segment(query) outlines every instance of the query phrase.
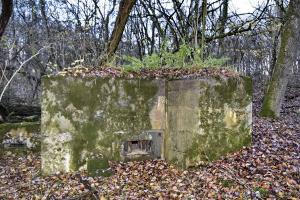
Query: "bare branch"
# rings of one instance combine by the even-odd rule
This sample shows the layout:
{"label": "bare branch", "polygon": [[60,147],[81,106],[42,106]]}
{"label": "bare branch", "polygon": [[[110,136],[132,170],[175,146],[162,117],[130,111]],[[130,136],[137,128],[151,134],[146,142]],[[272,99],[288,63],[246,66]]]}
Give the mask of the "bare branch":
{"label": "bare branch", "polygon": [[21,64],[18,68],[13,74],[4,87],[0,95],[0,103],[6,90],[9,85],[12,81],[13,79],[16,75],[22,68],[22,67],[34,58],[40,54],[42,50],[49,48],[50,48],[50,46],[46,46],[42,48],[37,52],[37,53],[33,55],[29,58],[23,62]]}

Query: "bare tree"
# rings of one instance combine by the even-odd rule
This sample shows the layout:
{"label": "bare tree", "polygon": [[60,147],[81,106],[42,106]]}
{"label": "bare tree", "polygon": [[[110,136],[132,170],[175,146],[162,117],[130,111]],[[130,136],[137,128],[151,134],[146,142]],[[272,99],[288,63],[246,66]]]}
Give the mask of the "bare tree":
{"label": "bare tree", "polygon": [[13,0],[1,0],[2,6],[2,8],[0,18],[0,40],[4,32],[8,22],[12,14],[13,8]]}
{"label": "bare tree", "polygon": [[207,10],[207,0],[203,0],[202,3],[202,26],[201,41],[201,49],[202,47],[201,57],[202,61],[204,58],[204,52],[206,44],[205,43],[205,38],[206,26]]}
{"label": "bare tree", "polygon": [[[276,19],[281,22],[274,9],[276,5],[284,14],[287,9],[287,0],[267,0],[257,4],[255,9],[248,13],[240,13],[231,8],[230,0],[199,1],[169,0],[66,0],[29,0],[25,1],[11,0],[13,4],[13,12],[4,34],[7,38],[1,41],[0,56],[0,78],[3,77],[1,88],[9,80],[24,60],[28,59],[44,46],[53,44],[51,49],[42,53],[34,58],[16,74],[14,80],[8,87],[1,102],[21,102],[15,99],[16,90],[18,95],[23,98],[24,103],[39,102],[41,75],[55,73],[66,67],[71,67],[81,65],[89,67],[96,67],[104,56],[114,54],[118,47],[120,58],[124,55],[136,56],[141,59],[145,56],[158,53],[163,49],[170,52],[179,51],[181,43],[198,48],[205,45],[205,56],[224,56],[232,59],[227,63],[240,72],[249,75],[254,73],[265,74],[271,71],[270,62],[273,53],[279,51],[276,47],[272,50],[275,32],[280,27],[273,23]],[[206,7],[205,21],[203,21],[203,10]],[[118,60],[117,65],[121,64],[123,60]],[[123,12],[118,12],[118,6]],[[0,0],[6,3],[11,1]],[[299,71],[300,67],[293,68]],[[206,6],[201,6],[206,2]]]}

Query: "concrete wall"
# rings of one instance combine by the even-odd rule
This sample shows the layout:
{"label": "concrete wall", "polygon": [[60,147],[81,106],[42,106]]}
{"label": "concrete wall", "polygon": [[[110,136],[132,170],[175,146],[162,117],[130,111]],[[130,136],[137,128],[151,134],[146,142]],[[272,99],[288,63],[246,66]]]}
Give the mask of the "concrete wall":
{"label": "concrete wall", "polygon": [[53,173],[57,171],[72,171],[80,169],[87,169],[96,175],[105,173],[108,166],[108,160],[125,160],[122,154],[123,142],[134,138],[138,138],[144,130],[158,130],[163,132],[163,143],[160,156],[181,167],[193,166],[203,162],[214,160],[227,153],[235,151],[251,143],[251,98],[252,88],[251,81],[246,78],[207,78],[188,80],[167,80],[157,79],[149,80],[129,79],[76,78],[57,76],[55,77],[44,77],[42,84],[43,89],[42,98],[42,170],[44,174]]}
{"label": "concrete wall", "polygon": [[126,139],[139,134],[144,130],[153,129],[164,129],[165,123],[165,117],[164,104],[165,100],[164,80],[134,80],[87,78],[82,79],[57,77],[43,78],[42,109],[42,124],[41,128],[44,138],[42,142],[42,169],[44,173],[52,173],[56,171],[71,171],[80,169],[93,168],[95,162],[101,161],[103,167],[107,166],[107,160],[121,160],[122,158],[120,154],[122,142]]}
{"label": "concrete wall", "polygon": [[205,78],[207,79],[187,80],[177,80],[168,82],[167,93],[168,104],[167,109],[167,123],[165,155],[166,159],[182,167],[194,166],[220,158],[222,155],[239,150],[243,146],[251,143],[251,126],[252,122],[251,91],[246,89],[245,86],[251,84],[251,80],[232,78],[223,79],[217,78]]}

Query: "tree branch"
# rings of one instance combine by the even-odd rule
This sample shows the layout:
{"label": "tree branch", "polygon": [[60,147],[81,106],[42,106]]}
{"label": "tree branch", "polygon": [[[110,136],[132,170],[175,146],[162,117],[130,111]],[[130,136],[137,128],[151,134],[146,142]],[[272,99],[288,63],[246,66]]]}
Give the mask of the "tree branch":
{"label": "tree branch", "polygon": [[29,58],[23,62],[21,64],[19,67],[13,74],[4,87],[0,95],[0,103],[6,90],[9,85],[18,72],[22,69],[22,67],[38,55],[39,55],[41,51],[45,49],[50,47],[51,46],[46,46],[42,48],[37,52],[37,53],[33,55]]}

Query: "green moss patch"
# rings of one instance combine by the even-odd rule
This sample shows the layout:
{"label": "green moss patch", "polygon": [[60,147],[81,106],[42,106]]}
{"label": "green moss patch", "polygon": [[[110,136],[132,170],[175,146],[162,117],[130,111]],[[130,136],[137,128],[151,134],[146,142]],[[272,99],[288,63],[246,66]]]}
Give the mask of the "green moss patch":
{"label": "green moss patch", "polygon": [[[163,134],[162,155],[166,160],[184,168],[203,162],[215,160],[229,153],[237,150],[251,143],[251,114],[250,116],[252,84],[250,79],[223,75],[212,77],[197,78],[193,77],[189,80],[175,80],[173,76],[161,79],[143,79],[142,70],[140,76],[132,76],[135,78],[107,78],[59,76],[47,77],[43,78],[42,131],[46,137],[42,145],[43,149],[42,158],[48,166],[44,166],[45,172],[50,174],[56,171],[73,171],[86,169],[93,175],[105,174],[109,161],[126,161],[123,142],[136,135],[141,134],[144,130],[157,129],[162,130]],[[181,73],[184,68],[177,71],[173,69],[171,73]],[[209,72],[199,72],[196,77],[200,74],[204,75]],[[170,71],[161,76],[170,75]],[[58,146],[64,151],[57,151]],[[190,69],[184,75],[190,74]]]}
{"label": "green moss patch", "polygon": [[19,123],[6,123],[0,124],[0,141],[2,141],[5,134],[12,130],[15,130],[19,128],[26,128],[24,129],[28,132],[32,132],[39,133],[40,131],[40,122],[23,122]]}
{"label": "green moss patch", "polygon": [[87,169],[90,176],[102,176],[107,177],[112,175],[113,174],[110,168],[108,159],[106,158],[96,158],[92,159],[89,159],[87,162]]}

